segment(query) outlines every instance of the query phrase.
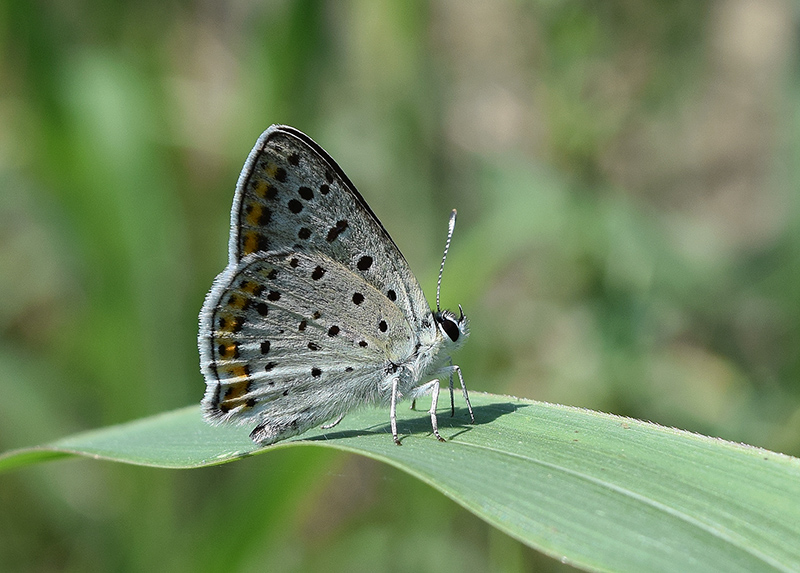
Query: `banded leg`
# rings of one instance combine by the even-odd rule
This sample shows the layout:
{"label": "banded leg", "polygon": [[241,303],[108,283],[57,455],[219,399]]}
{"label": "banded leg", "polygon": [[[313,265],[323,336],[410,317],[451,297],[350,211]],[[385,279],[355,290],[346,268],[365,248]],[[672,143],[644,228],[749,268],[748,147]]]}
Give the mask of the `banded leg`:
{"label": "banded leg", "polygon": [[[451,417],[454,417],[455,410],[454,407],[454,394],[453,375],[451,370],[449,377],[449,390],[451,401]],[[450,367],[453,368],[452,358],[450,361]]]}
{"label": "banded leg", "polygon": [[[461,371],[460,367],[456,365],[453,365],[442,368],[438,373],[441,374],[448,374],[452,376],[452,373],[455,372],[459,379],[462,390],[463,396],[467,405],[471,420],[471,423],[474,423],[474,416],[473,412],[464,380]],[[454,406],[453,408],[453,414],[454,412]]]}
{"label": "banded leg", "polygon": [[419,396],[425,395],[430,393],[432,401],[429,413],[431,417],[431,421],[433,433],[439,441],[447,441],[439,435],[438,426],[438,421],[436,413],[440,388],[440,382],[438,379],[434,379],[414,389],[413,392],[414,399]]}
{"label": "banded leg", "polygon": [[432,402],[429,412],[431,419],[432,429],[434,434],[439,441],[443,442],[447,441],[439,434],[438,427],[438,422],[436,412],[440,387],[439,379],[436,379],[428,383],[432,385],[431,394]]}
{"label": "banded leg", "polygon": [[398,394],[398,385],[399,377],[395,376],[392,380],[391,400],[390,407],[390,423],[394,442],[398,445],[402,445],[398,437],[397,429],[396,410],[396,406]]}

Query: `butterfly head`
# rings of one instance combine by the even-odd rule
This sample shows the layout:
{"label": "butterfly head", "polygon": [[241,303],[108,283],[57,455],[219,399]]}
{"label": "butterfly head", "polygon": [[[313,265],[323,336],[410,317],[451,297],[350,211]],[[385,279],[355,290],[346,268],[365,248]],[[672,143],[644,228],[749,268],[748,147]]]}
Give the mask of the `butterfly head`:
{"label": "butterfly head", "polygon": [[464,315],[460,304],[459,307],[459,316],[449,310],[444,310],[438,311],[433,315],[438,328],[445,341],[445,345],[453,349],[460,347],[465,341],[469,334],[469,326],[467,317]]}

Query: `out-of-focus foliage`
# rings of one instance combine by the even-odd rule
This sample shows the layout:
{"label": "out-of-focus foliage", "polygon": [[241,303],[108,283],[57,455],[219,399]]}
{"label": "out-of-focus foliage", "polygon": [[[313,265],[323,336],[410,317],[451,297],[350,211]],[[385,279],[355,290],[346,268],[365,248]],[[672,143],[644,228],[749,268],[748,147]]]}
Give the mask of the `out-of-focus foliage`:
{"label": "out-of-focus foliage", "polygon": [[[443,304],[463,304],[473,327],[468,349],[457,357],[470,387],[609,411],[800,455],[800,238],[797,16],[793,3],[778,0],[553,2],[478,1],[390,2],[38,2],[8,0],[0,6],[0,441],[1,450],[48,441],[73,431],[126,420],[200,401],[203,388],[195,349],[196,315],[212,279],[225,265],[228,214],[238,171],[257,136],[271,123],[287,123],[306,131],[339,161],[403,250],[429,295],[433,293],[449,209],[458,207],[460,218],[444,279]],[[479,571],[562,567],[488,527],[416,480],[366,460],[302,448],[227,466],[188,473],[69,461],[4,475],[0,489],[0,561],[12,570],[438,570]]]}

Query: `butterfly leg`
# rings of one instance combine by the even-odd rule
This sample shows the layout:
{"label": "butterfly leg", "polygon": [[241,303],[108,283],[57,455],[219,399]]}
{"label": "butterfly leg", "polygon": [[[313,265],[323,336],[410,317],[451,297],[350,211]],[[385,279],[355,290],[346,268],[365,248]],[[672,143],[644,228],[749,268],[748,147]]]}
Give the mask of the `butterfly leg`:
{"label": "butterfly leg", "polygon": [[399,376],[394,376],[392,380],[391,400],[390,407],[390,423],[394,442],[398,445],[402,445],[398,437],[397,428],[396,411],[396,407],[398,395],[398,388]]}
{"label": "butterfly leg", "polygon": [[460,383],[465,401],[467,405],[471,420],[471,424],[475,422],[472,407],[469,398],[465,383],[459,366],[453,364],[452,368],[457,373]]}
{"label": "butterfly leg", "polygon": [[443,442],[447,441],[439,434],[438,427],[438,422],[436,412],[440,386],[439,380],[436,379],[429,382],[431,386],[431,393],[432,403],[429,412],[431,419],[432,429],[434,434],[439,441]]}
{"label": "butterfly leg", "polygon": [[[454,394],[453,375],[451,370],[449,377],[449,389],[451,401],[451,417],[454,417],[455,412],[454,403]],[[452,358],[450,361],[450,367],[453,368]],[[468,400],[467,401],[469,404]]]}
{"label": "butterfly leg", "polygon": [[460,367],[456,365],[452,365],[443,368],[438,372],[441,374],[448,373],[451,377],[454,371],[459,379],[462,390],[463,396],[467,405],[471,420],[471,423],[474,423],[474,416],[473,412],[464,380],[461,371]]}
{"label": "butterfly leg", "polygon": [[347,414],[342,414],[333,422],[328,424],[324,424],[319,427],[322,429],[329,429],[334,427],[340,423],[346,415]]}
{"label": "butterfly leg", "polygon": [[438,421],[436,413],[440,388],[440,382],[437,378],[417,387],[413,391],[413,396],[416,397],[431,394],[432,403],[429,411],[433,432],[439,441],[447,441],[438,433]]}

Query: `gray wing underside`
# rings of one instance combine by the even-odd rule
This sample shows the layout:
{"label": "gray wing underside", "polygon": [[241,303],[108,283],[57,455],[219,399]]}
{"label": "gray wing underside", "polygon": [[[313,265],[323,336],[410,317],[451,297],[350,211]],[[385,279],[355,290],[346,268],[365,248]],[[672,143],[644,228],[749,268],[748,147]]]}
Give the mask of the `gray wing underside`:
{"label": "gray wing underside", "polygon": [[203,307],[200,337],[201,365],[208,385],[202,407],[208,421],[258,425],[252,437],[265,444],[293,435],[345,413],[357,405],[388,401],[390,388],[384,383],[392,364],[406,360],[416,350],[414,333],[401,308],[361,276],[332,258],[318,253],[290,252],[251,254],[218,277]]}
{"label": "gray wing underside", "polygon": [[362,277],[379,291],[390,296],[416,329],[430,329],[432,322],[431,310],[417,281],[403,256],[378,219],[338,165],[325,151],[306,135],[291,127],[275,125],[262,134],[249,156],[238,181],[232,214],[229,250],[229,265],[236,265],[249,254],[260,251],[299,251],[324,254]]}

